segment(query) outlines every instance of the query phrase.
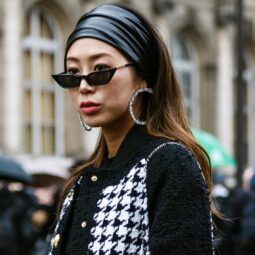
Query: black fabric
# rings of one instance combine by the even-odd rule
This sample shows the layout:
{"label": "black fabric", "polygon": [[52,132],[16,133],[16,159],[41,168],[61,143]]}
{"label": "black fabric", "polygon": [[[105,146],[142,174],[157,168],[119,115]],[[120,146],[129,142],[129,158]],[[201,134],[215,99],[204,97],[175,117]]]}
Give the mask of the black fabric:
{"label": "black fabric", "polygon": [[106,168],[111,167],[113,162],[115,158],[114,157],[112,158],[105,157],[105,159],[104,159],[101,167]]}
{"label": "black fabric", "polygon": [[[141,191],[146,194],[148,200],[145,207],[148,210],[143,212],[148,214],[149,241],[150,253],[143,252],[144,254],[159,255],[213,255],[211,227],[210,206],[208,195],[208,191],[196,159],[184,146],[174,142],[169,143],[169,140],[149,136],[144,133],[143,129],[138,127],[134,127],[127,136],[122,144],[118,153],[109,167],[104,167],[96,168],[90,167],[86,168],[79,186],[74,195],[77,199],[71,201],[68,208],[59,224],[59,230],[54,233],[62,235],[68,231],[70,234],[68,239],[59,244],[62,247],[68,242],[70,249],[67,255],[90,254],[137,254],[139,253],[129,253],[128,249],[123,252],[110,251],[106,252],[99,248],[96,253],[93,253],[88,247],[89,243],[94,241],[92,234],[94,228],[102,225],[97,225],[96,220],[96,216],[100,211],[98,204],[102,198],[102,194],[103,190],[118,184],[127,177],[131,170],[135,168],[139,169],[141,162],[145,162],[146,166],[146,189]],[[129,213],[136,213],[140,206],[130,203]],[[52,250],[52,254],[60,254],[61,247]],[[94,174],[98,179],[95,183],[90,179]],[[84,229],[80,226],[83,221],[86,221],[87,225]],[[71,216],[73,218],[71,226],[68,222],[67,218]],[[126,238],[125,245],[127,245],[133,240]],[[101,223],[106,226],[111,224],[106,220]],[[135,189],[130,192],[135,195],[139,195]],[[133,180],[139,182],[138,176],[134,176]],[[105,236],[106,239],[100,239],[100,242],[104,242],[109,237]],[[121,217],[117,216],[115,221],[119,221]],[[102,210],[111,210],[107,207]],[[115,236],[112,240],[118,241]],[[73,209],[73,215],[69,214]],[[142,160],[148,158],[147,162]],[[114,197],[110,197],[107,199],[114,199]]]}
{"label": "black fabric", "polygon": [[150,231],[150,246],[152,255],[209,255],[213,254],[213,250],[212,246],[211,220],[209,215],[210,207],[208,200],[209,193],[196,160],[192,154],[184,147],[175,143],[165,146],[154,154],[148,163],[147,178]]}
{"label": "black fabric", "polygon": [[66,54],[71,45],[78,39],[87,37],[101,40],[113,46],[122,52],[129,59],[136,64],[142,74],[149,84],[152,84],[155,77],[158,64],[157,49],[155,41],[145,24],[141,19],[131,11],[126,8],[113,4],[106,4],[100,6],[85,14],[80,18],[74,30],[68,38],[66,49]]}

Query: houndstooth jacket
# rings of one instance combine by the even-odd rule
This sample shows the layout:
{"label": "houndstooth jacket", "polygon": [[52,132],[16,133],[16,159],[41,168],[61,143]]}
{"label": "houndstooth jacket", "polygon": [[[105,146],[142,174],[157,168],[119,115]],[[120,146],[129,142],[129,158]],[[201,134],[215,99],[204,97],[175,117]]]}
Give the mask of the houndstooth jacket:
{"label": "houndstooth jacket", "polygon": [[207,186],[198,163],[190,151],[181,144],[164,139],[152,137],[144,133],[142,128],[134,127],[126,137],[113,161],[104,163],[101,168],[88,167],[70,191],[64,202],[59,220],[56,225],[54,234],[51,244],[49,255],[79,255],[83,254],[94,255],[173,255],[194,255],[213,254],[211,217]]}

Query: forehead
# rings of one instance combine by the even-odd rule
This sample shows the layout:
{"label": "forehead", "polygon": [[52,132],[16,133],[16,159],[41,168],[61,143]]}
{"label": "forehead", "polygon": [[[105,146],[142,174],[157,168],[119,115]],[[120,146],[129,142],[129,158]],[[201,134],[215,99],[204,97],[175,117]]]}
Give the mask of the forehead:
{"label": "forehead", "polygon": [[92,38],[82,38],[77,40],[72,44],[67,53],[67,62],[69,58],[87,59],[103,57],[114,58],[125,58],[123,54],[117,49],[109,44],[106,43],[100,40]]}

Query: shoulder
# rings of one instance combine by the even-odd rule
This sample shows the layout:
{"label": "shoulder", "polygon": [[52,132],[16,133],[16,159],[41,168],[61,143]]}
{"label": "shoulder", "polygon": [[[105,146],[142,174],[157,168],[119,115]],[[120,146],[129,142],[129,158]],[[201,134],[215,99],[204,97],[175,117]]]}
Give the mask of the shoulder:
{"label": "shoulder", "polygon": [[149,161],[154,159],[154,160],[158,158],[166,157],[166,159],[181,158],[181,159],[193,157],[194,159],[194,156],[189,149],[185,146],[178,142],[172,141],[165,139],[158,139],[157,143],[156,141],[155,144],[154,149],[153,149],[148,157],[148,159]]}
{"label": "shoulder", "polygon": [[189,165],[193,165],[198,168],[200,168],[199,164],[196,158],[189,148],[177,142],[171,141],[165,139],[165,140],[161,141],[161,143],[154,147],[152,151],[150,153],[147,159],[149,165],[160,163],[160,165],[165,165],[163,164],[172,165],[178,165],[183,166],[187,164]]}
{"label": "shoulder", "polygon": [[153,149],[149,155],[147,159],[147,171],[148,177],[153,176],[158,176],[158,178],[167,179],[172,182],[187,182],[188,185],[191,185],[195,183],[204,186],[205,183],[203,174],[200,166],[198,161],[195,156],[190,149],[183,145],[177,142],[165,140],[160,144]]}

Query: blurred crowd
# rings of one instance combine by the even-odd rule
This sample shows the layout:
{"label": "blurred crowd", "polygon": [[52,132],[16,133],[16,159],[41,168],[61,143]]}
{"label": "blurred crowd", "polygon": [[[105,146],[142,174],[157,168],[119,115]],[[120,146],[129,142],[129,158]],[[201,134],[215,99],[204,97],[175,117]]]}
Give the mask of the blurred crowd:
{"label": "blurred crowd", "polygon": [[57,189],[53,185],[48,187],[38,187],[34,188],[25,186],[19,183],[10,183],[2,180],[0,183],[0,255],[42,255],[47,254],[48,246],[52,231],[52,226],[54,223],[58,193]]}
{"label": "blurred crowd", "polygon": [[226,177],[215,170],[213,173],[214,184],[213,191],[213,195],[216,201],[216,205],[217,207],[223,215],[223,219],[214,218],[215,228],[215,251],[216,255],[255,255],[255,167],[250,167],[245,170],[243,174],[243,186],[238,188],[230,186]]}
{"label": "blurred crowd", "polygon": [[[0,157],[0,255],[45,255],[47,254],[53,232],[60,193],[68,176],[77,163],[71,165],[65,169],[59,164],[52,164],[57,161],[53,159],[51,163],[49,159],[38,162],[33,161],[26,165],[31,171],[26,173],[29,176],[24,176],[25,172],[21,173],[21,167],[13,169],[19,165],[13,164],[12,160]],[[11,168],[6,171],[2,168],[10,163]],[[25,177],[31,177],[30,183],[24,183],[30,179]]]}
{"label": "blurred crowd", "polygon": [[[0,177],[0,255],[46,255],[47,253],[53,231],[54,223],[57,211],[57,205],[59,200],[59,196],[67,176],[60,176],[51,171],[42,172],[38,171],[32,174],[32,181],[29,185],[18,182],[9,181]],[[234,187],[226,176],[215,169],[213,171],[214,186],[212,191],[217,207],[223,215],[222,219],[214,218],[214,226],[215,255],[255,255],[255,168],[252,167],[245,170],[243,176],[243,186],[238,188]],[[68,173],[82,162],[77,160],[68,170]]]}

